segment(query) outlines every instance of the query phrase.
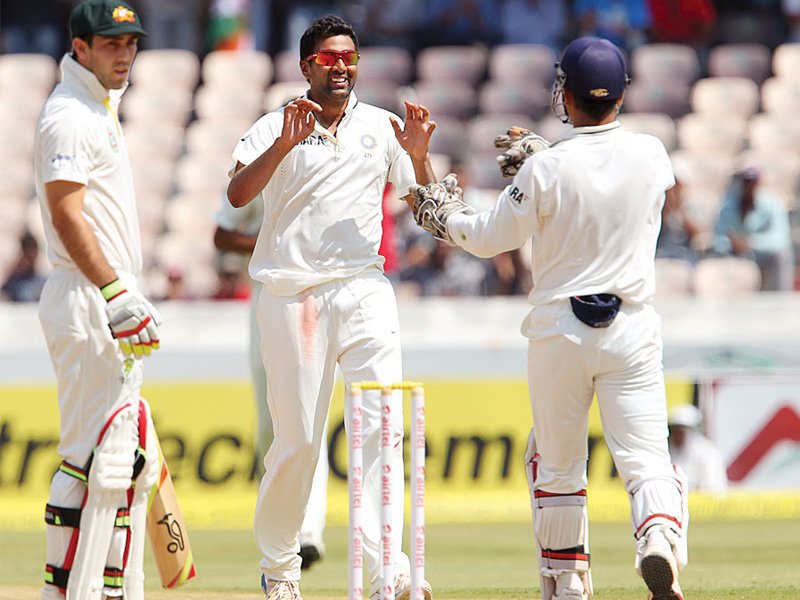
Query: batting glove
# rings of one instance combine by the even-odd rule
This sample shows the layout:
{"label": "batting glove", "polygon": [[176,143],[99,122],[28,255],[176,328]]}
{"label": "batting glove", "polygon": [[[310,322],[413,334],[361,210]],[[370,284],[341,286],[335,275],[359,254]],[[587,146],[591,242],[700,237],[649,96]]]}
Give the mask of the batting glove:
{"label": "batting glove", "polygon": [[125,357],[140,359],[160,347],[158,328],[161,323],[161,318],[153,305],[141,295],[136,288],[126,286],[119,278],[101,288],[101,292],[107,303],[105,309],[107,315],[112,336],[117,339],[120,349]]}
{"label": "batting glove", "polygon": [[528,157],[550,146],[550,142],[537,134],[524,128],[513,126],[507,130],[507,134],[496,136],[494,143],[495,147],[505,151],[496,158],[503,177],[508,178],[514,177]]}

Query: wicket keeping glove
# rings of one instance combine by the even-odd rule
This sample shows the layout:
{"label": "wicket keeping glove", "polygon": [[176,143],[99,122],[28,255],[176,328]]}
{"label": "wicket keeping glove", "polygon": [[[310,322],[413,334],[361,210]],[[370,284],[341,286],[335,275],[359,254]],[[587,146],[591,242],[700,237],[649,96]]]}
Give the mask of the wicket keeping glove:
{"label": "wicket keeping glove", "polygon": [[430,184],[426,186],[416,185],[410,186],[409,191],[414,197],[412,210],[416,223],[426,231],[432,234],[434,238],[451,245],[455,244],[447,231],[446,222],[450,215],[457,213],[474,214],[475,210],[463,201],[463,190],[458,185],[457,175],[450,173],[441,182]]}
{"label": "wicket keeping glove", "polygon": [[531,131],[515,125],[508,129],[506,134],[497,136],[494,142],[495,147],[505,151],[496,158],[503,177],[508,178],[515,176],[527,158],[533,154],[549,147],[551,142]]}
{"label": "wicket keeping glove", "polygon": [[125,285],[121,279],[117,279],[101,288],[101,292],[107,303],[105,309],[107,315],[112,336],[117,339],[120,349],[125,357],[140,359],[160,347],[158,328],[161,324],[161,317],[152,304],[142,296],[140,292],[134,287]]}

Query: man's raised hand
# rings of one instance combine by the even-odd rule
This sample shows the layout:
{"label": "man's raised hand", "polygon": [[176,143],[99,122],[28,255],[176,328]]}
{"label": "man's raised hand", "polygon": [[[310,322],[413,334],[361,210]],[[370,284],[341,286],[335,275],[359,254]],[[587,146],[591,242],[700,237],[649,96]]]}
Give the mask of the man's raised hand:
{"label": "man's raised hand", "polygon": [[303,141],[313,132],[315,125],[315,120],[313,112],[322,112],[322,106],[306,98],[299,98],[289,103],[284,109],[283,120],[283,127],[281,135],[281,139],[288,147],[293,147]]}
{"label": "man's raised hand", "polygon": [[431,137],[436,127],[436,122],[430,119],[430,112],[428,108],[422,105],[406,101],[405,105],[406,111],[405,120],[402,127],[394,118],[389,118],[400,146],[414,159],[423,160],[427,156]]}

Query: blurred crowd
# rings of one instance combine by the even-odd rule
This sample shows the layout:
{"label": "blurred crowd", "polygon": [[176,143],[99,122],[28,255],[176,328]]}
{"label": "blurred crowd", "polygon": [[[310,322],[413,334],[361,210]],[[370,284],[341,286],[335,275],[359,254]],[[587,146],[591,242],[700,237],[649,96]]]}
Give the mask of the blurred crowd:
{"label": "blurred crowd", "polygon": [[[338,13],[355,25],[363,45],[393,45],[415,51],[430,45],[483,43],[490,46],[501,43],[542,43],[560,52],[565,42],[578,34],[593,34],[607,38],[628,51],[646,42],[686,42],[699,48],[726,41],[755,41],[773,47],[784,41],[800,41],[800,0],[168,0],[141,0],[136,3],[150,32],[142,48],[181,48],[202,54],[220,48],[253,48],[274,54],[290,47],[311,20],[328,13]],[[3,52],[43,52],[58,58],[69,43],[63,25],[77,0],[1,0]]]}
{"label": "blurred crowd", "polygon": [[[535,44],[547,46],[558,56],[566,41],[581,33],[606,37],[630,53],[649,43],[678,43],[694,47],[700,60],[700,77],[705,76],[709,51],[717,44],[755,42],[773,50],[781,44],[800,42],[800,0],[244,0],[137,0],[148,35],[140,44],[141,50],[171,48],[189,50],[201,58],[216,50],[260,50],[274,57],[293,48],[305,28],[314,18],[331,13],[339,14],[354,24],[362,46],[391,46],[405,49],[414,57],[425,48],[444,45],[495,47],[505,44]],[[727,185],[711,239],[707,239],[682,194],[682,174],[676,164],[677,187],[667,196],[657,257],[694,264],[706,256],[737,256],[757,265],[761,290],[795,290],[796,266],[793,250],[791,215],[784,201],[774,198],[761,185],[762,173],[757,165],[740,165]],[[527,294],[532,284],[528,264],[528,247],[484,261],[438,242],[416,228],[403,204],[394,201],[395,192],[387,189],[383,253],[387,269],[402,296],[477,296]],[[70,45],[64,24],[77,0],[0,0],[0,52],[5,53],[43,53],[58,59]],[[37,238],[25,231],[19,240],[18,256],[0,276],[0,299],[15,301],[36,300],[44,278]],[[249,295],[249,279],[242,258],[218,254],[215,267],[218,280],[210,298],[243,299]],[[473,185],[468,156],[449,156],[449,170],[459,172],[467,201],[478,209],[490,206],[497,192]],[[164,267],[160,286],[163,299],[193,299],[181,268]]]}

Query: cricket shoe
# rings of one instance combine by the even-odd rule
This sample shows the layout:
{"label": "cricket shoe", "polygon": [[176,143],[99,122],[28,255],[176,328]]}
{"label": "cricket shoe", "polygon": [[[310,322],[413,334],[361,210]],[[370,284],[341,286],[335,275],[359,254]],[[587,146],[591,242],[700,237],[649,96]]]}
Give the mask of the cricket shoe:
{"label": "cricket shoe", "polygon": [[299,581],[289,581],[267,580],[265,575],[262,575],[261,582],[261,586],[265,594],[267,600],[302,600],[302,596],[299,589]]}
{"label": "cricket shoe", "polygon": [[[409,575],[405,574],[399,574],[395,579],[395,600],[412,600],[411,579]],[[432,589],[430,584],[427,580],[423,580],[422,585],[423,588],[424,600],[432,600]],[[373,592],[370,596],[370,600],[380,600],[381,596],[380,589]]]}
{"label": "cricket shoe", "polygon": [[671,545],[660,529],[656,529],[648,535],[640,563],[640,572],[650,592],[647,600],[685,600],[677,579],[678,570],[677,563]]}
{"label": "cricket shoe", "polygon": [[301,544],[298,554],[301,558],[301,570],[309,570],[313,564],[321,560],[325,554],[321,544],[308,543],[310,544]]}

